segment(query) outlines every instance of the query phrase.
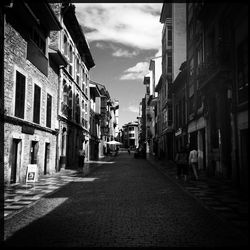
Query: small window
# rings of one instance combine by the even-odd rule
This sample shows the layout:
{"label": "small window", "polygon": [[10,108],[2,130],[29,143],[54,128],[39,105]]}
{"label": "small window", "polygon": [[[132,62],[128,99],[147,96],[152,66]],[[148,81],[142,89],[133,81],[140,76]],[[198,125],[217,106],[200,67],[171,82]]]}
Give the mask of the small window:
{"label": "small window", "polygon": [[41,88],[37,85],[35,83],[34,97],[34,101],[33,105],[34,103],[33,116],[33,122],[37,123],[38,125],[40,122],[40,106],[41,92]]}
{"label": "small window", "polygon": [[247,39],[243,42],[242,42],[238,48],[238,57],[237,55],[238,67],[237,75],[238,81],[238,104],[243,103],[248,101],[248,39]]}
{"label": "small window", "polygon": [[46,119],[46,126],[50,128],[51,128],[51,118],[52,102],[52,96],[49,94],[47,94],[47,104]]}
{"label": "small window", "polygon": [[15,116],[16,116],[20,118],[24,118],[25,99],[25,76],[20,73],[21,72],[16,71],[16,81],[15,106]]}

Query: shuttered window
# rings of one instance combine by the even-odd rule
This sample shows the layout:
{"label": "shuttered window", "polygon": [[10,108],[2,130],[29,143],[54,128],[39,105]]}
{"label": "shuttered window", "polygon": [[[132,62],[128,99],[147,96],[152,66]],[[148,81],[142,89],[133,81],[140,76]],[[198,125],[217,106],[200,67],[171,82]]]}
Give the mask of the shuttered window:
{"label": "shuttered window", "polygon": [[50,128],[51,128],[51,117],[52,101],[52,96],[49,94],[47,94],[47,104],[46,119],[46,126]]}
{"label": "shuttered window", "polygon": [[21,72],[16,71],[16,85],[15,108],[15,116],[19,117],[20,118],[24,118],[25,99],[25,76],[20,73]]}
{"label": "shuttered window", "polygon": [[33,122],[37,123],[38,125],[40,122],[40,106],[41,92],[41,88],[37,85],[35,83],[34,97],[34,101],[33,105],[34,103],[33,116]]}

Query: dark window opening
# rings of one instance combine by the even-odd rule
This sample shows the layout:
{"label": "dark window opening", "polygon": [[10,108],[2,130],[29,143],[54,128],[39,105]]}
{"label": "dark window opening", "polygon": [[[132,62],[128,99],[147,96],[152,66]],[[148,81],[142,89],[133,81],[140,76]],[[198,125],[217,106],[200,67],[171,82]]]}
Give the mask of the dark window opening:
{"label": "dark window opening", "polygon": [[19,117],[20,118],[24,118],[25,99],[25,76],[20,73],[17,70],[16,73],[16,85],[15,108],[15,116]]}
{"label": "dark window opening", "polygon": [[33,122],[37,123],[38,125],[40,122],[40,106],[41,92],[41,88],[37,85],[35,83],[34,97],[34,101],[33,118]]}
{"label": "dark window opening", "polygon": [[51,128],[51,118],[52,102],[52,96],[49,94],[47,94],[47,105],[46,120],[46,126],[50,128]]}

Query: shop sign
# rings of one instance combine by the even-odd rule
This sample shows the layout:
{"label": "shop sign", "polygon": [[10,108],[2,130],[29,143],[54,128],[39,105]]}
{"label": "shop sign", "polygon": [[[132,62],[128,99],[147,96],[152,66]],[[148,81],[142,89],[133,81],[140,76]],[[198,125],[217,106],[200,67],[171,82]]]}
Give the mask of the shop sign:
{"label": "shop sign", "polygon": [[33,135],[34,133],[34,128],[26,125],[23,125],[22,128],[22,133],[30,134]]}

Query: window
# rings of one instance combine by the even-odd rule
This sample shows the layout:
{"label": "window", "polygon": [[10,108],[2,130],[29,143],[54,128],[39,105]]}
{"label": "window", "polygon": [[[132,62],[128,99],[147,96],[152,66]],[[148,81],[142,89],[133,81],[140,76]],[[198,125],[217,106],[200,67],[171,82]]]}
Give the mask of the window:
{"label": "window", "polygon": [[35,84],[34,96],[33,111],[33,122],[37,123],[38,125],[40,122],[40,106],[41,92],[41,88],[37,85]]}
{"label": "window", "polygon": [[168,33],[167,44],[168,46],[172,46],[172,27],[170,26],[168,26],[168,30],[167,35]]}
{"label": "window", "polygon": [[194,111],[194,95],[192,95],[189,99],[189,114],[192,114]]}
{"label": "window", "polygon": [[67,38],[64,34],[64,41],[63,48],[64,54],[67,58],[68,54],[68,47]]}
{"label": "window", "polygon": [[167,117],[168,115],[167,120],[168,126],[172,126],[173,118],[173,112],[171,104],[168,108],[168,110]]}
{"label": "window", "polygon": [[78,123],[80,123],[80,102],[79,95],[77,92],[76,97],[76,102],[75,117],[75,121]]}
{"label": "window", "polygon": [[32,40],[43,53],[44,54],[46,54],[46,40],[44,36],[34,28],[33,28],[32,32],[31,37]]}
{"label": "window", "polygon": [[15,116],[19,117],[20,118],[24,118],[25,99],[25,76],[20,73],[17,70],[16,73],[16,81],[15,106]]}
{"label": "window", "polygon": [[69,51],[69,61],[70,59],[69,68],[69,72],[72,76],[73,65],[72,67],[73,63],[73,54],[72,47],[70,44]]}
{"label": "window", "polygon": [[190,61],[189,70],[189,71],[191,77],[194,73],[194,60],[192,57]]}
{"label": "window", "polygon": [[246,40],[239,45],[238,50],[237,60],[238,64],[238,70],[237,74],[238,82],[238,103],[242,103],[247,101],[248,99],[248,37]]}
{"label": "window", "polygon": [[76,81],[79,85],[80,81],[80,63],[78,58],[77,57],[76,64]]}
{"label": "window", "polygon": [[82,124],[84,127],[85,119],[84,120],[85,117],[85,109],[84,111],[85,107],[85,103],[83,99],[82,101],[82,108],[81,106],[82,114]]}
{"label": "window", "polygon": [[167,58],[167,73],[171,74],[172,72],[172,55],[168,55]]}
{"label": "window", "polygon": [[49,94],[47,94],[47,103],[46,118],[46,126],[50,128],[51,128],[51,117],[52,101],[52,96]]}
{"label": "window", "polygon": [[72,110],[73,106],[72,108],[73,104],[73,96],[71,86],[69,86],[69,87],[68,91],[69,89],[68,95],[69,93],[68,104],[68,118],[71,119],[72,119]]}

